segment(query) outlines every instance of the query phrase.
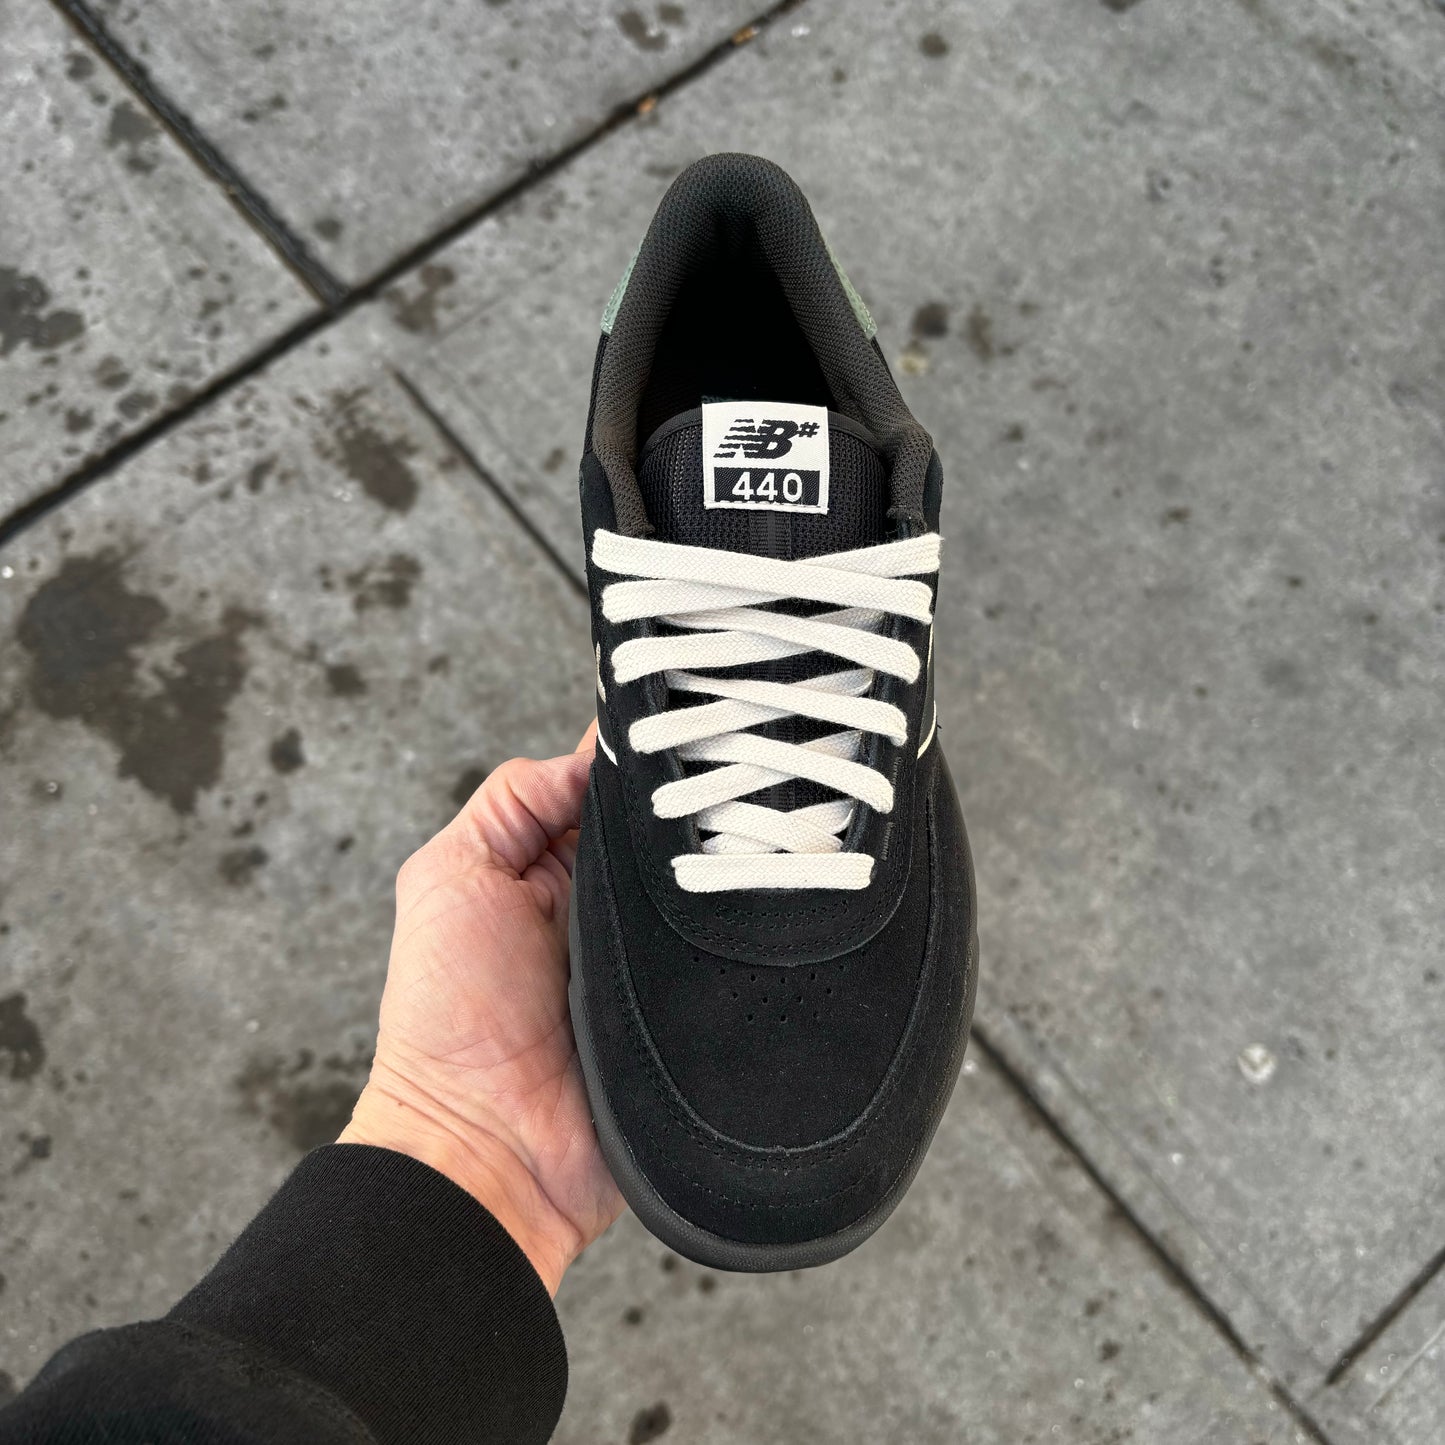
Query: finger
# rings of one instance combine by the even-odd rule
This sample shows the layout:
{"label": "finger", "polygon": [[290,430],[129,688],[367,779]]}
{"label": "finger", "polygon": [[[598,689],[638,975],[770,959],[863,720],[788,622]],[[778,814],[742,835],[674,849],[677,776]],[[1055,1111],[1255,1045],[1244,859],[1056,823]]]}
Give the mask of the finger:
{"label": "finger", "polygon": [[578,753],[595,751],[598,720],[594,717],[579,742],[575,750]]}
{"label": "finger", "polygon": [[550,841],[578,826],[591,762],[591,755],[579,752],[541,761],[514,758],[494,771],[463,810],[455,822],[480,845],[519,874],[547,848]]}

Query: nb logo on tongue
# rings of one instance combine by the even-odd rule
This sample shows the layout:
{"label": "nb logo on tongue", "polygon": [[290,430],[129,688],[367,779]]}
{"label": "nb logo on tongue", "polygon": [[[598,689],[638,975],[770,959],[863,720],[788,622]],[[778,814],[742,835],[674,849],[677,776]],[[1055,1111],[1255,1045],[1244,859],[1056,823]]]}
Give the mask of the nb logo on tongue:
{"label": "nb logo on tongue", "polygon": [[752,402],[719,402],[703,404],[704,507],[824,513],[828,510],[829,441],[826,408],[792,403]]}
{"label": "nb logo on tongue", "polygon": [[811,438],[818,434],[819,424],[809,421],[800,423],[784,418],[765,418],[755,423],[751,418],[739,418],[732,426],[720,446],[713,454],[715,459],[732,458],[740,454],[747,459],[778,459],[791,451],[793,437]]}

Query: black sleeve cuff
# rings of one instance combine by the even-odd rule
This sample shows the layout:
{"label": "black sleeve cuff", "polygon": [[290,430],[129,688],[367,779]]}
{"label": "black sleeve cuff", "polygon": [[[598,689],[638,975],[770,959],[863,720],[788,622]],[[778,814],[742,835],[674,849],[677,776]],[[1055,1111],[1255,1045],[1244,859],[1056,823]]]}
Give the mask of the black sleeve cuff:
{"label": "black sleeve cuff", "polygon": [[567,1360],[559,1323],[545,1287],[521,1249],[477,1201],[431,1167],[390,1150],[348,1144],[319,1147],[305,1159],[205,1278],[171,1310],[167,1320],[247,1344],[274,1363],[328,1389],[384,1444],[425,1441],[461,1445],[542,1445],[554,1430],[566,1394]]}

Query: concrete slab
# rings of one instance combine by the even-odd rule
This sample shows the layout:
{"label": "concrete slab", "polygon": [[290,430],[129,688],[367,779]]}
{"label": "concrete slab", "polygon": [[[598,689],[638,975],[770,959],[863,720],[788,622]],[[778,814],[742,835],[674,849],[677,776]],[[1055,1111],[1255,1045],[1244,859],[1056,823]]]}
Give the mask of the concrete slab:
{"label": "concrete slab", "polygon": [[62,1340],[86,1328],[157,1312],[193,1282],[304,1149],[335,1136],[365,1076],[388,945],[394,870],[493,765],[512,755],[570,748],[593,711],[584,601],[444,443],[389,376],[319,342],[235,393],[0,551],[0,1098],[0,1369],[22,1382]]}
{"label": "concrete slab", "polygon": [[671,1256],[628,1217],[567,1277],[559,1301],[571,1358],[571,1385],[557,1445],[678,1438],[703,1445],[793,1445],[800,1441],[889,1440],[931,1445],[1022,1445],[1026,1442],[1151,1440],[1180,1445],[1307,1439],[1077,1166],[987,1061],[970,1061],[919,1180],[893,1218],[860,1251],[825,1269],[772,1276],[718,1275]]}
{"label": "concrete slab", "polygon": [[758,0],[713,0],[708,4],[637,3],[602,8],[584,1],[430,0],[424,14],[380,0],[356,0],[342,8],[279,0],[265,6],[237,6],[222,0],[154,0],[144,5],[105,3],[98,11],[108,27],[334,271],[349,282],[363,279],[586,134],[625,104],[691,64],[766,7]]}
{"label": "concrete slab", "polygon": [[1354,1361],[1334,1385],[1319,1392],[1310,1409],[1327,1430],[1342,1404],[1403,1445],[1428,1445],[1445,1437],[1445,1274],[1437,1274],[1375,1342]]}
{"label": "concrete slab", "polygon": [[[1274,0],[1302,29],[1306,26],[1304,6],[1322,4],[1366,43],[1387,53],[1395,63],[1419,76],[1445,98],[1445,7],[1436,0],[1373,0],[1367,7],[1356,0]],[[1347,70],[1359,63],[1355,47],[1340,47],[1336,62]]]}
{"label": "concrete slab", "polygon": [[1324,10],[1310,10],[1308,33],[1261,19],[1261,7],[1074,7],[1042,33],[1017,4],[876,6],[857,3],[799,10],[749,48],[535,189],[438,258],[454,275],[421,383],[479,458],[576,565],[574,461],[598,311],[669,174],[707,149],[762,149],[797,174],[880,324],[880,337],[946,458],[951,565],[938,658],[945,720],[978,849],[986,924],[982,1026],[1110,1161],[1111,1176],[1280,1375],[1309,1390],[1436,1250],[1445,1168],[1430,1141],[1445,1134],[1445,996],[1432,935],[1445,859],[1432,816],[1440,790],[1441,591],[1445,282],[1431,244],[1445,203],[1445,122],[1433,92],[1367,46],[1343,69],[1328,58],[1352,36]]}
{"label": "concrete slab", "polygon": [[313,304],[308,294],[210,181],[48,4],[6,5],[0,17],[0,162],[6,178],[0,232],[0,521],[84,462],[184,398],[305,314]]}

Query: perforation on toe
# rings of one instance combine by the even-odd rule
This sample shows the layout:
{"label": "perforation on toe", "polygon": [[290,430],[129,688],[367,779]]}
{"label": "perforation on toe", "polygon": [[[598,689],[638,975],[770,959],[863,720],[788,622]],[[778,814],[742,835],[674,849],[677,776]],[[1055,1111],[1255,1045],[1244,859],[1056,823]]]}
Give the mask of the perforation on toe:
{"label": "perforation on toe", "polygon": [[[850,968],[846,960],[789,969],[764,968],[760,979],[757,966],[722,963],[715,970],[727,992],[727,1000],[734,1005],[734,1024],[739,1014],[743,1024],[768,1023],[827,1024],[830,1020],[836,985],[846,979]],[[692,960],[700,968],[706,967],[712,960],[694,951]]]}
{"label": "perforation on toe", "polygon": [[684,945],[665,928],[646,935],[653,944],[671,945],[666,957],[639,958],[630,970],[644,1020],[672,1080],[691,1109],[722,1134],[748,1144],[796,1147],[818,1142],[846,1129],[873,1097],[900,1042],[917,989],[928,939],[928,868],[917,867],[895,917],[863,948],[831,960],[788,967],[733,962]]}

